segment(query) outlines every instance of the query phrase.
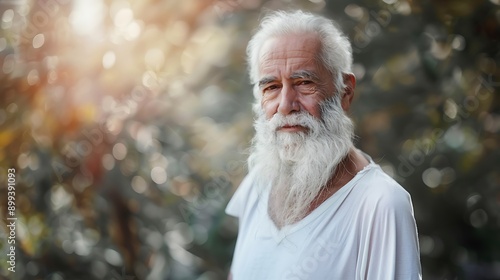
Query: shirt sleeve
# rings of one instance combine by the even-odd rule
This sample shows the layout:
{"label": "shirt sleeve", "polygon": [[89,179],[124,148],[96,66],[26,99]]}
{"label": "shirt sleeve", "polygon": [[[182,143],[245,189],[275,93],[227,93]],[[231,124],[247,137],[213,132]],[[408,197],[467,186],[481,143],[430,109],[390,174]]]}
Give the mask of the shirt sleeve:
{"label": "shirt sleeve", "polygon": [[239,218],[243,217],[244,212],[248,203],[248,201],[252,195],[252,191],[253,177],[252,173],[248,173],[243,180],[240,185],[237,189],[227,205],[225,210],[226,214]]}
{"label": "shirt sleeve", "polygon": [[358,264],[358,279],[383,280],[421,280],[421,271],[417,230],[410,195],[400,186],[395,182],[389,182],[390,187],[384,192],[377,195],[365,201],[362,228],[360,239],[360,248]]}

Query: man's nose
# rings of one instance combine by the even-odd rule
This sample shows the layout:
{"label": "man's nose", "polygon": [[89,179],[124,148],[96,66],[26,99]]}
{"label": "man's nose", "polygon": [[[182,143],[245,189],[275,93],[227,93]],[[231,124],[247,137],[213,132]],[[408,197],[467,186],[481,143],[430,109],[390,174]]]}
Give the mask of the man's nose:
{"label": "man's nose", "polygon": [[287,115],[296,112],[300,111],[300,107],[298,101],[298,94],[293,87],[289,86],[283,86],[281,93],[278,111],[280,113],[283,115]]}

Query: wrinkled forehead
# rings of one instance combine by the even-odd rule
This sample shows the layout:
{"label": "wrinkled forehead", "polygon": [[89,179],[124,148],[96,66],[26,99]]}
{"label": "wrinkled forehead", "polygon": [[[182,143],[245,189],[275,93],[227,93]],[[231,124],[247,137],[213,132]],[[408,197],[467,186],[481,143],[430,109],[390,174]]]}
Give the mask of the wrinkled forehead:
{"label": "wrinkled forehead", "polygon": [[259,52],[258,60],[259,74],[266,68],[274,66],[280,66],[291,67],[290,63],[296,63],[300,64],[302,63],[309,64],[318,62],[318,56],[321,50],[321,44],[317,34],[292,34],[290,35],[284,35],[268,38],[263,44]]}

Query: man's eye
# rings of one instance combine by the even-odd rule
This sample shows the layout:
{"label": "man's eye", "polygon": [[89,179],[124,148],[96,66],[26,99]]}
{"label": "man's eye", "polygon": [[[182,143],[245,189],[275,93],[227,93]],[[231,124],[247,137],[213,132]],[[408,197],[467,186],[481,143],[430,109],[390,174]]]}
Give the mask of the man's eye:
{"label": "man's eye", "polygon": [[315,90],[317,89],[315,84],[313,81],[309,80],[301,80],[296,83],[296,86],[300,93],[301,92],[303,94],[312,94],[317,91]]}
{"label": "man's eye", "polygon": [[265,88],[264,88],[263,92],[265,93],[266,92],[273,91],[279,88],[278,87],[277,85],[271,85],[269,86]]}
{"label": "man's eye", "polygon": [[298,85],[309,85],[313,83],[312,81],[308,80],[303,80],[299,82]]}

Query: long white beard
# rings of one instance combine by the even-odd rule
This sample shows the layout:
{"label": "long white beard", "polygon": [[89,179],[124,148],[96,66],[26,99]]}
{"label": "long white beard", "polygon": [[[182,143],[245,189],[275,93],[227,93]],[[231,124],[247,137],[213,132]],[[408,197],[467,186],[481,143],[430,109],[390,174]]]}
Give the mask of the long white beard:
{"label": "long white beard", "polygon": [[[272,215],[275,223],[280,227],[292,224],[300,220],[306,216],[312,203],[319,195],[335,172],[337,166],[345,157],[353,145],[352,141],[354,128],[352,121],[344,112],[340,104],[340,97],[335,97],[324,101],[320,106],[322,114],[321,121],[304,111],[286,116],[277,113],[270,120],[266,119],[260,104],[254,106],[257,118],[254,124],[256,130],[256,134],[253,140],[251,153],[248,160],[250,170],[256,169],[257,179],[257,185],[266,188],[271,187],[270,198],[276,198],[278,203],[269,204],[275,206],[268,209]],[[277,128],[285,125],[300,125],[308,128],[308,132],[278,132]]]}

